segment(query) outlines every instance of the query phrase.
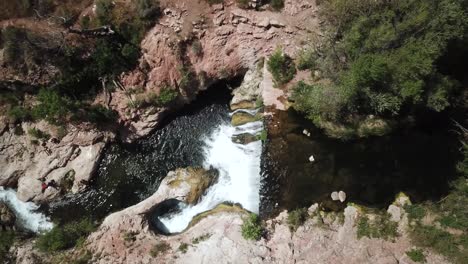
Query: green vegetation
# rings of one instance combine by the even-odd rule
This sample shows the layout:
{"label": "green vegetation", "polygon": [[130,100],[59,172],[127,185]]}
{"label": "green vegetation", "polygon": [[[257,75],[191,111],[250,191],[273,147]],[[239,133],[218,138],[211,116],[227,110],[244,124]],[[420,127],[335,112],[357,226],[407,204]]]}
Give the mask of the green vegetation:
{"label": "green vegetation", "polygon": [[296,70],[294,62],[287,54],[283,54],[282,50],[279,47],[270,57],[267,63],[268,69],[271,73],[275,81],[276,85],[282,85],[287,83],[294,78],[295,73],[296,75]]}
{"label": "green vegetation", "polygon": [[192,239],[192,244],[194,244],[195,245],[208,239],[211,237],[211,234],[207,233],[205,234],[200,236],[196,238]]}
{"label": "green vegetation", "polygon": [[36,247],[40,250],[44,252],[54,252],[71,248],[80,244],[84,242],[84,240],[91,232],[95,230],[95,224],[89,219],[82,219],[81,221],[73,222],[68,223],[62,226],[56,226],[51,230],[39,236],[36,242]]}
{"label": "green vegetation", "polygon": [[418,220],[422,219],[426,214],[426,210],[422,205],[418,205],[417,204],[413,205],[406,205],[404,208],[406,213],[407,213],[409,221]]}
{"label": "green vegetation", "polygon": [[164,106],[168,104],[177,98],[178,94],[172,87],[166,86],[161,89],[159,95],[154,101],[157,105],[162,106]]}
{"label": "green vegetation", "polygon": [[263,228],[261,224],[260,217],[259,219],[258,215],[252,213],[246,218],[245,218],[243,223],[241,227],[242,235],[245,239],[250,240],[259,240],[261,237],[263,232]]}
{"label": "green vegetation", "polygon": [[178,249],[180,251],[185,254],[187,252],[188,248],[189,245],[186,243],[181,243]]}
{"label": "green vegetation", "polygon": [[122,237],[125,242],[134,242],[136,239],[137,234],[138,236],[138,232],[132,231],[128,231],[124,233]]}
{"label": "green vegetation", "polygon": [[[468,184],[467,180],[468,176],[467,166],[468,154],[467,149],[468,131],[464,128],[460,126],[462,138],[462,149],[463,159],[459,162],[457,167],[460,174],[460,177],[452,183],[452,189],[448,196],[447,196],[437,203],[425,205],[423,209],[436,217],[435,221],[439,223],[424,223],[419,220],[414,223],[410,231],[410,236],[414,244],[420,247],[432,248],[436,252],[445,256],[454,263],[465,263],[468,255],[468,209],[466,205],[468,201]],[[419,209],[418,217],[421,218],[421,213],[422,209]],[[408,215],[415,213],[410,210]]]}
{"label": "green vegetation", "polygon": [[195,39],[195,40],[191,42],[193,43],[191,45],[193,53],[197,56],[201,56],[203,53],[203,48],[201,43],[199,39]]}
{"label": "green vegetation", "polygon": [[260,134],[257,136],[258,140],[260,140],[264,142],[268,139],[268,134],[267,130],[262,130]]}
{"label": "green vegetation", "polygon": [[424,263],[426,262],[426,258],[422,250],[420,249],[413,249],[411,250],[406,252],[406,254],[412,261],[417,262]]}
{"label": "green vegetation", "polygon": [[303,69],[318,70],[323,78],[319,82],[312,84],[299,83],[294,91],[295,109],[305,113],[316,125],[328,121],[346,124],[352,116],[376,115],[387,118],[404,116],[417,108],[426,108],[435,111],[442,111],[450,106],[456,106],[464,78],[460,71],[466,63],[464,57],[468,51],[467,47],[468,17],[466,13],[466,3],[462,0],[410,0],[404,1],[340,0],[329,0],[320,2],[321,16],[327,21],[325,41],[321,46],[312,47],[302,52],[298,59],[298,68]]}
{"label": "green vegetation", "polygon": [[468,242],[466,238],[462,236],[453,235],[449,233],[434,226],[420,225],[416,225],[412,230],[411,234],[411,238],[413,242],[416,246],[425,247],[429,247],[436,251],[436,252],[445,256],[457,263],[462,263],[466,260],[467,252]]}
{"label": "green vegetation", "polygon": [[301,226],[304,224],[308,217],[307,209],[305,208],[300,208],[290,212],[288,215],[287,222],[289,227],[291,231],[295,231]]}
{"label": "green vegetation", "polygon": [[156,257],[160,255],[165,253],[171,249],[170,245],[166,242],[164,241],[162,241],[154,245],[150,251],[150,255],[153,257]]}
{"label": "green vegetation", "polygon": [[258,96],[255,102],[255,106],[256,108],[260,108],[264,107],[264,104],[262,96],[260,96],[262,95]]}
{"label": "green vegetation", "polygon": [[8,231],[0,230],[0,262],[4,263],[8,262],[6,260],[8,252],[13,243],[15,239],[15,233],[12,231]]}
{"label": "green vegetation", "polygon": [[50,135],[45,132],[41,131],[40,129],[32,128],[28,130],[28,134],[37,139],[44,139],[46,140],[50,138]]}
{"label": "green vegetation", "polygon": [[381,238],[386,240],[394,238],[398,236],[398,230],[397,232],[398,223],[389,220],[389,215],[385,213],[386,214],[380,215],[382,214],[375,215],[375,219],[371,222],[367,216],[363,216],[359,218],[357,229],[357,234],[358,238],[366,237],[373,238]]}

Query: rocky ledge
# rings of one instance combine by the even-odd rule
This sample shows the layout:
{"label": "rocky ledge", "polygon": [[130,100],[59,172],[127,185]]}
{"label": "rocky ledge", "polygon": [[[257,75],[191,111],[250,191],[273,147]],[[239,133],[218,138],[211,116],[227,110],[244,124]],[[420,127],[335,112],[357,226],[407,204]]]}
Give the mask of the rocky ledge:
{"label": "rocky ledge", "polygon": [[[0,178],[0,186],[18,187],[18,199],[25,201],[44,202],[55,198],[61,193],[71,192],[75,193],[85,188],[96,169],[102,152],[107,142],[114,137],[113,133],[100,131],[90,128],[69,126],[66,133],[61,135],[59,129],[43,121],[38,123],[23,123],[17,126],[7,127],[0,134]],[[42,193],[41,180],[48,183],[54,180],[57,184],[56,188],[49,187]],[[49,134],[40,131],[45,131]]]}
{"label": "rocky ledge", "polygon": [[[148,215],[160,204],[169,199],[178,199],[183,201],[190,197],[192,177],[205,174],[189,173],[184,169],[182,179],[179,172],[169,174],[155,194],[141,203],[107,217],[97,231],[88,238],[86,246],[93,254],[93,263],[264,263],[413,263],[407,256],[405,252],[413,248],[407,236],[408,220],[403,208],[409,201],[405,196],[400,196],[389,208],[390,220],[398,224],[398,237],[388,240],[365,237],[358,239],[357,234],[358,219],[364,216],[371,219],[375,216],[356,205],[348,205],[343,213],[323,213],[317,204],[310,206],[306,222],[294,231],[288,223],[288,212],[284,211],[275,218],[266,221],[264,236],[258,241],[247,240],[242,237],[241,226],[248,213],[239,206],[222,204],[210,211],[201,214],[195,217],[187,230],[179,234],[165,236],[152,229],[148,221]],[[425,252],[427,263],[448,263],[442,257],[429,252]],[[133,239],[129,240],[127,234],[131,234]]]}

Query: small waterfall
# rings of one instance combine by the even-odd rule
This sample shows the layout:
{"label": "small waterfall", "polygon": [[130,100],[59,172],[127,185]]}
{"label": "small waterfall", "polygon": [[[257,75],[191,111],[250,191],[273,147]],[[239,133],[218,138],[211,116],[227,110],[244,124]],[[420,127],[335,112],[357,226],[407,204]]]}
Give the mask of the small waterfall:
{"label": "small waterfall", "polygon": [[262,142],[257,141],[244,145],[232,142],[232,136],[239,134],[246,133],[257,134],[263,130],[263,123],[260,121],[245,124],[244,126],[233,127],[229,122],[224,122],[216,128],[212,134],[204,140],[204,153],[205,157],[204,164],[205,169],[214,168],[219,170],[219,177],[218,182],[209,189],[206,194],[199,203],[193,206],[184,205],[178,213],[167,216],[160,217],[159,219],[171,233],[180,232],[186,228],[194,216],[198,214],[211,209],[223,202],[228,202],[239,203],[246,209],[255,213],[259,213],[260,196],[259,192],[260,188],[260,161]]}
{"label": "small waterfall", "polygon": [[17,218],[17,225],[25,229],[33,232],[38,233],[52,229],[53,224],[46,216],[42,214],[37,212],[39,206],[31,202],[24,202],[19,200],[16,195],[15,191],[11,189],[5,189],[0,186],[0,201],[5,202],[15,214]]}

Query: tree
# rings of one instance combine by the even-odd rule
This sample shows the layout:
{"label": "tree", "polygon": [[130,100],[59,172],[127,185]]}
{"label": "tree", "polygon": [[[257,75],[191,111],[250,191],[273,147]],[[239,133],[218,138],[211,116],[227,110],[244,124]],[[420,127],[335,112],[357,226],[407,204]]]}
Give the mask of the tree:
{"label": "tree", "polygon": [[283,54],[282,50],[279,47],[270,57],[267,64],[268,70],[272,73],[274,80],[277,85],[281,85],[285,84],[294,78],[296,71],[294,62],[287,54]]}

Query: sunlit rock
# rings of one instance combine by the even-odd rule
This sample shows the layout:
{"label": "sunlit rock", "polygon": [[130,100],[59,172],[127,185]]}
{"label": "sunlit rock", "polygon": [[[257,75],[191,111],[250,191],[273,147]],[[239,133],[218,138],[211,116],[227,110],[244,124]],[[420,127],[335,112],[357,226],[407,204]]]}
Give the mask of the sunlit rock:
{"label": "sunlit rock", "polygon": [[339,191],[338,196],[338,197],[340,201],[340,202],[344,202],[346,199],[346,193],[343,191]]}
{"label": "sunlit rock", "polygon": [[338,192],[335,191],[331,193],[331,197],[333,201],[335,201],[339,200],[339,197]]}

